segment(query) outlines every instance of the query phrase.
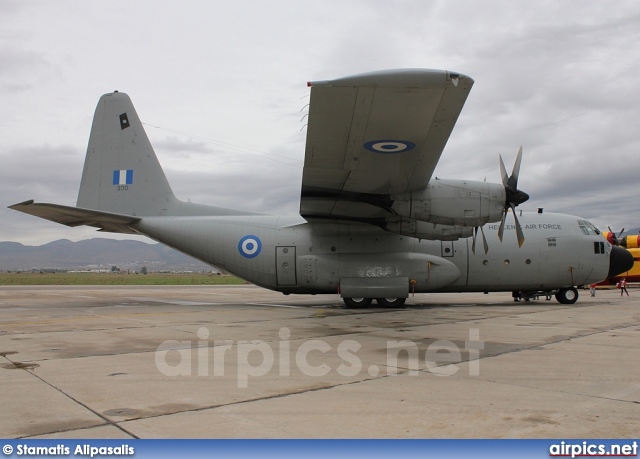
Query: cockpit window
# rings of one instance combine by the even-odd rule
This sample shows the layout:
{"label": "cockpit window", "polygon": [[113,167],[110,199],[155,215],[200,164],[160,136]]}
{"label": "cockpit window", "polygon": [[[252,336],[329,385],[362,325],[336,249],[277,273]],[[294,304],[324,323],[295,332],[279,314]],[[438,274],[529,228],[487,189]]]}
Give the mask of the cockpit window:
{"label": "cockpit window", "polygon": [[585,235],[598,235],[602,233],[594,226],[594,225],[589,222],[585,220],[578,220],[578,225],[579,223],[580,228]]}

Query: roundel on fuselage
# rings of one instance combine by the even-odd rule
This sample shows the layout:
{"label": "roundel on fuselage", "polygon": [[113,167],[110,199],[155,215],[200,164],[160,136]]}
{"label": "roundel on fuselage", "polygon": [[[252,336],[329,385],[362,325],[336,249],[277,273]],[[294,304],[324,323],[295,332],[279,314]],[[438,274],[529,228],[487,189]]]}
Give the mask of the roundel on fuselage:
{"label": "roundel on fuselage", "polygon": [[238,246],[238,250],[241,255],[246,258],[253,258],[259,255],[262,248],[262,244],[260,239],[256,236],[252,235],[247,235],[240,239]]}
{"label": "roundel on fuselage", "polygon": [[376,153],[391,154],[400,153],[409,151],[415,148],[415,143],[409,141],[403,140],[374,140],[364,143],[364,148],[368,150]]}

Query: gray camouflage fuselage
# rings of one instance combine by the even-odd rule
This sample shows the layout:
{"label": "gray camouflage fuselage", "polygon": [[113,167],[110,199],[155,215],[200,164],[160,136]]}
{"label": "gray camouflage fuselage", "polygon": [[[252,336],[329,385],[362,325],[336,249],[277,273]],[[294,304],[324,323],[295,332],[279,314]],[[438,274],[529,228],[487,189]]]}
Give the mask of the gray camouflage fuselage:
{"label": "gray camouflage fuselage", "polygon": [[[366,277],[373,278],[400,277],[415,280],[414,292],[510,291],[515,290],[549,290],[600,281],[606,277],[609,268],[608,255],[594,251],[594,244],[602,242],[602,235],[585,235],[578,223],[579,217],[548,213],[523,213],[520,220],[528,236],[526,246],[519,249],[514,237],[506,237],[501,244],[497,237],[498,224],[485,225],[485,232],[490,243],[490,250],[486,255],[481,251],[471,252],[469,238],[455,241],[430,241],[392,234],[368,224],[325,220],[307,222],[299,216],[284,217],[263,215],[208,217],[146,217],[134,226],[139,232],[263,287],[287,293],[337,293],[341,279]],[[243,254],[240,240],[247,236],[254,236],[261,244],[259,251],[249,258]]]}

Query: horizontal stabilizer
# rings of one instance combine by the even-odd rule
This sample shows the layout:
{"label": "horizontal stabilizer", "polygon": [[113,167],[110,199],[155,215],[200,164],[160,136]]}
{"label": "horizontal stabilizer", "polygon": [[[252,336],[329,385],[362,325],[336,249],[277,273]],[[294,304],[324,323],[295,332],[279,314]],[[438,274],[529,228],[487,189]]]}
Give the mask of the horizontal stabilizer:
{"label": "horizontal stabilizer", "polygon": [[47,203],[34,203],[33,199],[24,202],[9,206],[9,208],[68,226],[73,227],[84,225],[90,226],[98,228],[102,231],[109,232],[131,234],[140,234],[129,225],[140,221],[139,217],[73,207]]}

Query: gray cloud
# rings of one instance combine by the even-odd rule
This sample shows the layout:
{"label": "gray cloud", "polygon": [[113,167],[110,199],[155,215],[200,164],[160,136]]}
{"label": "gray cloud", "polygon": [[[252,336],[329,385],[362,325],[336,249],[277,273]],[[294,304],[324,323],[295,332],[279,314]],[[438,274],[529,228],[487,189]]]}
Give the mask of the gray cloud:
{"label": "gray cloud", "polygon": [[[194,201],[263,212],[297,213],[305,135],[300,109],[308,102],[305,81],[387,68],[408,67],[446,68],[469,74],[476,82],[435,173],[441,177],[499,181],[498,154],[502,154],[509,169],[521,144],[525,150],[519,185],[532,196],[522,208],[573,213],[614,228],[637,225],[635,162],[640,145],[637,124],[640,114],[637,100],[640,45],[640,4],[632,0],[610,4],[577,0],[532,2],[517,0],[490,2],[463,1],[377,1],[304,3],[282,0],[273,2],[196,2],[140,1],[130,5],[127,15],[122,15],[107,2],[55,3],[6,2],[0,22],[0,88],[6,110],[0,111],[0,203],[4,206],[30,198],[74,206],[93,109],[100,95],[117,88],[130,94],[146,127],[177,196]],[[0,239],[42,243],[62,236],[72,239],[93,235],[92,230],[68,229],[5,209],[0,227]]]}

